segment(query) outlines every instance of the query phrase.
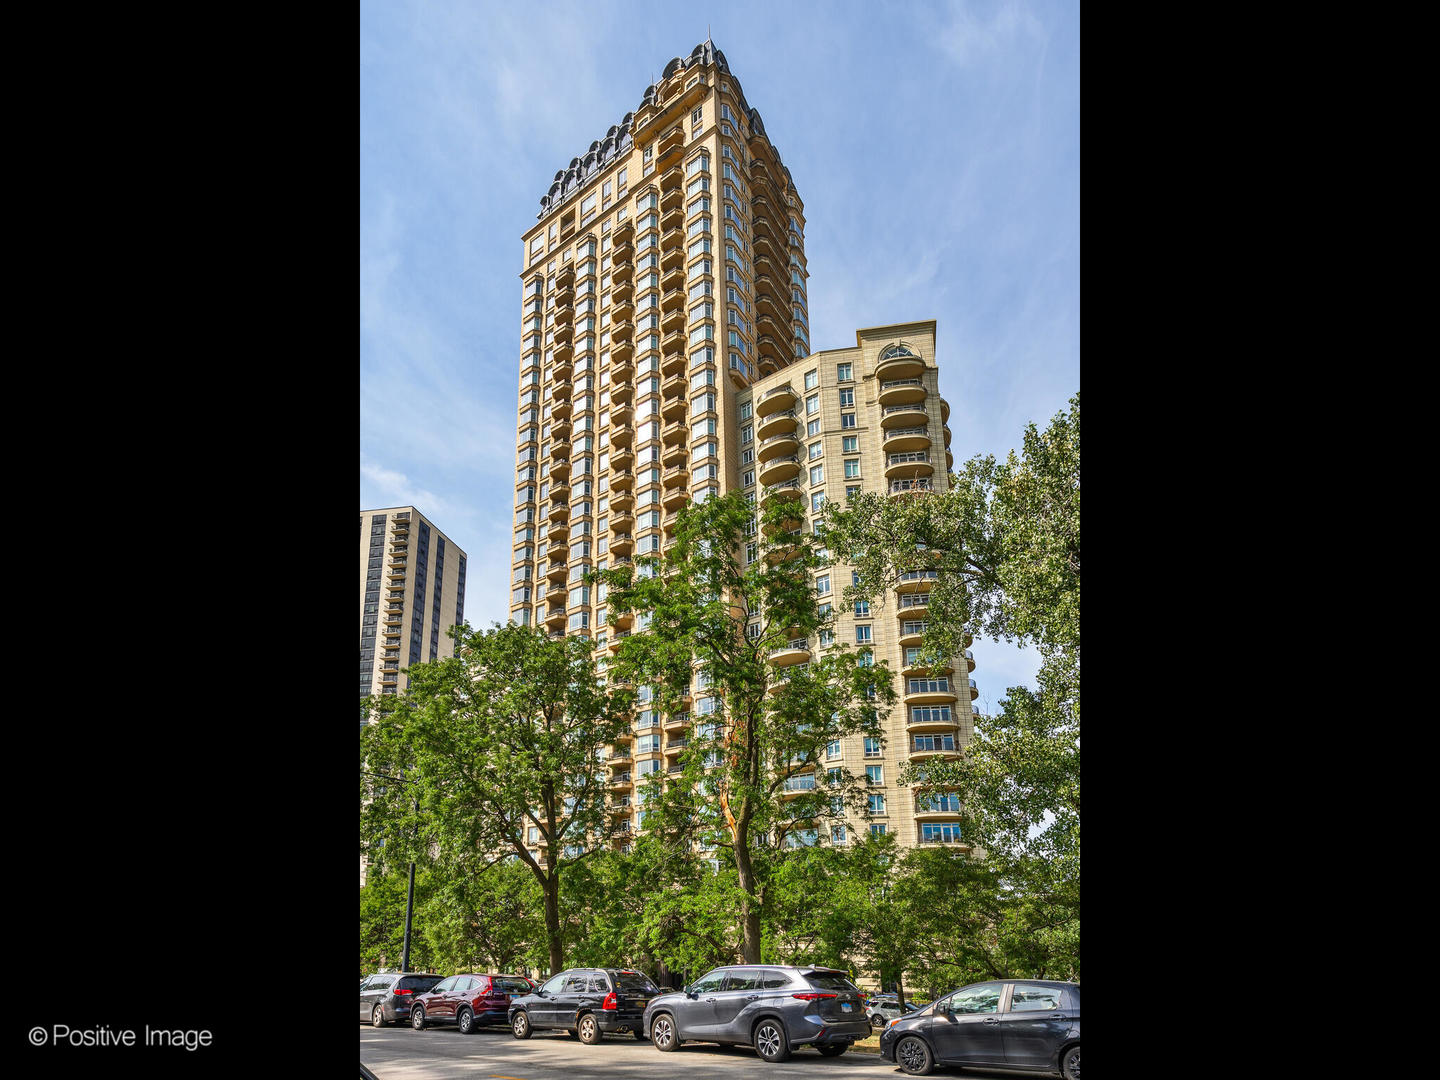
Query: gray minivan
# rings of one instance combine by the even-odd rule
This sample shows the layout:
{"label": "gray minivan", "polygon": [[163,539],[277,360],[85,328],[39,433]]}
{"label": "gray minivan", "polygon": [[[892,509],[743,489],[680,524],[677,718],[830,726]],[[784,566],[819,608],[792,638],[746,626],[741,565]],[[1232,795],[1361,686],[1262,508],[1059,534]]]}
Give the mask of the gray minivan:
{"label": "gray minivan", "polygon": [[442,980],[443,975],[390,972],[375,974],[363,981],[360,988],[360,1020],[378,1027],[394,1021],[408,1019],[411,1005],[416,995],[427,992]]}

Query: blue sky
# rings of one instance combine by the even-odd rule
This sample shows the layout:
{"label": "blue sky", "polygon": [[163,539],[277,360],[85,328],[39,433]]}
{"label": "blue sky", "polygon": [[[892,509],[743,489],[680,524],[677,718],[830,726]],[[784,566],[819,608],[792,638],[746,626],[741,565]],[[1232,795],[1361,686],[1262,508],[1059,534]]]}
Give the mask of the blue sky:
{"label": "blue sky", "polygon": [[[413,503],[468,554],[466,619],[476,627],[507,618],[519,347],[521,233],[532,225],[552,177],[635,106],[670,58],[687,55],[710,31],[790,170],[805,206],[811,341],[816,350],[854,345],[855,328],[934,317],[941,391],[950,403],[954,459],[1018,448],[1023,425],[1052,417],[1079,387],[1079,28],[1077,3],[765,0],[706,6],[676,2],[497,3],[453,0],[362,0],[360,54],[360,509]],[[1035,652],[977,640],[975,647],[981,711],[990,711],[1005,687],[1033,679]]]}

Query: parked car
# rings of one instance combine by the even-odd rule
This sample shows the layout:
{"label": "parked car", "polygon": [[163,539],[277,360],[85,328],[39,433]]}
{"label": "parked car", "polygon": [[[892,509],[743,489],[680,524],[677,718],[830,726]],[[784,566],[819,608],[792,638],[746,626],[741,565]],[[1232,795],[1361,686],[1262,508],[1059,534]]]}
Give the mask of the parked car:
{"label": "parked car", "polygon": [[409,1016],[411,1004],[416,994],[422,994],[441,981],[442,975],[391,972],[375,974],[363,981],[360,988],[360,1018],[379,1028],[389,1022],[406,1020]]}
{"label": "parked car", "polygon": [[855,1041],[871,1033],[857,989],[842,971],[826,968],[771,965],[739,965],[716,968],[677,993],[656,997],[645,1009],[644,1032],[661,1052],[674,1052],[686,1041],[713,1042],[753,1046],[762,1059],[772,1064],[786,1060],[794,1048],[811,1044],[826,1057],[840,1056]]}
{"label": "parked car", "polygon": [[1004,980],[968,985],[907,1016],[891,1022],[880,1036],[880,1055],[913,1075],[927,1075],[937,1065],[988,1067],[1059,1074],[1066,1080],[1079,1080],[1080,1039],[1079,984],[1040,980]]}
{"label": "parked car", "polygon": [[507,1024],[509,1007],[512,997],[528,995],[533,987],[525,977],[488,974],[460,974],[442,980],[426,993],[417,996],[411,1007],[410,1018],[412,1028],[420,1031],[430,1024],[455,1023],[462,1034],[470,1034],[479,1026],[487,1024]]}
{"label": "parked car", "polygon": [[903,1010],[895,996],[871,998],[866,1006],[866,1014],[872,1028],[876,1030],[882,1030],[893,1020],[906,1016],[918,1010],[919,1006],[907,1000]]}
{"label": "parked car", "polygon": [[645,1038],[642,1029],[645,1005],[660,992],[651,979],[639,970],[583,968],[564,971],[544,982],[532,994],[511,998],[508,1016],[514,1038],[527,1039],[535,1029],[564,1029],[576,1034],[584,1044],[599,1043],[604,1034],[630,1032],[638,1041]]}

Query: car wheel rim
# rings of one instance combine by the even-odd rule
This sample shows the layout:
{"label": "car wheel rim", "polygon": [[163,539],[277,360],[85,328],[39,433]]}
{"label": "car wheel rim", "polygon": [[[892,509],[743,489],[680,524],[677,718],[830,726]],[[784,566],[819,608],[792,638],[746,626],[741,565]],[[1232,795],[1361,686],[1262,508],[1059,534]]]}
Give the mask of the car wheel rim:
{"label": "car wheel rim", "polygon": [[778,1052],[780,1043],[778,1031],[772,1025],[765,1025],[760,1030],[758,1039],[759,1043],[759,1050],[762,1056],[768,1058],[774,1057]]}
{"label": "car wheel rim", "polygon": [[672,1033],[671,1027],[668,1021],[662,1019],[654,1024],[653,1036],[653,1040],[658,1046],[665,1047],[670,1045]]}
{"label": "car wheel rim", "polygon": [[901,1063],[908,1069],[918,1069],[923,1067],[924,1059],[923,1048],[913,1040],[907,1040],[900,1046],[899,1053]]}
{"label": "car wheel rim", "polygon": [[377,1006],[372,1015],[372,1024],[378,1026],[380,1023],[383,1016],[382,1010]]}
{"label": "car wheel rim", "polygon": [[518,1034],[523,1034],[526,1028],[526,1017],[522,1014],[517,1016],[512,1026],[513,1031]]}
{"label": "car wheel rim", "polygon": [[418,1028],[422,1026],[424,1021],[424,1014],[422,1009],[416,1009],[412,1014],[412,1025]]}
{"label": "car wheel rim", "polygon": [[595,1025],[593,1020],[587,1017],[582,1023],[581,1028],[581,1032],[585,1039],[589,1040],[594,1037]]}
{"label": "car wheel rim", "polygon": [[467,1012],[460,1015],[458,1027],[462,1033],[468,1033],[471,1025],[471,1015]]}
{"label": "car wheel rim", "polygon": [[1080,1079],[1080,1056],[1077,1051],[1069,1060],[1068,1074],[1076,1080]]}

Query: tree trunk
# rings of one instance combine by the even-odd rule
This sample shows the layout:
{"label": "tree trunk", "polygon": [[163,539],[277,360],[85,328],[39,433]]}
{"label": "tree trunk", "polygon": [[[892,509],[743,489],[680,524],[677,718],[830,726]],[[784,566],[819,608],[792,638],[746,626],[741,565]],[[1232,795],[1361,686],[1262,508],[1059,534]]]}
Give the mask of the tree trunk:
{"label": "tree trunk", "polygon": [[542,880],[544,899],[544,913],[549,955],[550,975],[556,975],[564,969],[558,909],[558,876],[553,869]]}
{"label": "tree trunk", "polygon": [[900,1015],[903,1016],[906,999],[903,983],[903,972],[897,971],[896,976],[896,981],[897,1003],[900,1011]]}
{"label": "tree trunk", "polygon": [[739,882],[742,892],[742,925],[743,929],[742,952],[742,962],[748,964],[759,964],[761,939],[759,908],[755,888],[755,877],[749,851],[748,837],[736,833],[734,850]]}

